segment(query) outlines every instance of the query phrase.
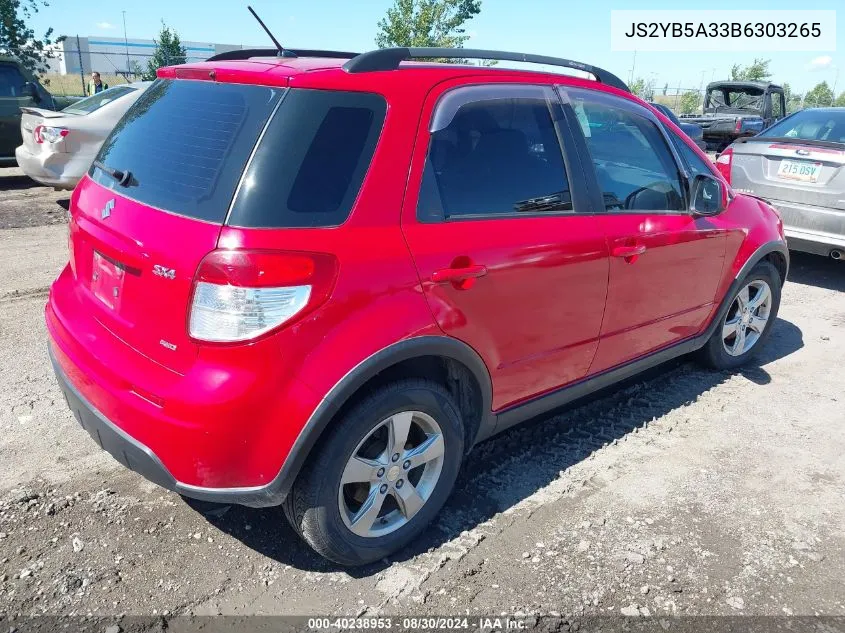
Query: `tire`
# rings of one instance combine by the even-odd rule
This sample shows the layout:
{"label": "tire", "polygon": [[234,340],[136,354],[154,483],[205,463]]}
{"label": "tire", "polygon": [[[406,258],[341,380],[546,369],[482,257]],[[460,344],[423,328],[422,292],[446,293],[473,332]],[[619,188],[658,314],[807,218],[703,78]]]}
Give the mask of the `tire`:
{"label": "tire", "polygon": [[[781,298],[781,279],[774,265],[768,261],[762,261],[756,265],[743,280],[738,289],[731,295],[727,313],[719,316],[720,322],[712,335],[700,352],[700,358],[704,364],[719,370],[728,370],[738,368],[753,359],[765,345],[777,316]],[[752,308],[754,301],[757,297],[756,292],[763,288],[763,284],[769,289],[770,301],[766,314],[765,326],[756,325],[758,329],[754,329],[754,323],[759,323],[754,317],[762,314],[759,308]],[[749,335],[756,334],[753,342],[746,349],[744,343],[741,350],[737,345],[737,333],[725,339],[725,332],[730,332],[735,322]],[[749,290],[748,294],[751,303],[749,321],[745,323],[738,298],[745,290]],[[733,354],[727,348],[733,348]]]}
{"label": "tire", "polygon": [[[326,432],[330,434],[309,459],[284,502],[284,511],[293,528],[321,556],[345,566],[357,566],[377,561],[397,551],[418,536],[437,514],[452,491],[464,455],[464,433],[458,407],[446,389],[438,383],[422,379],[406,379],[380,387],[353,406]],[[401,433],[406,424],[410,429],[400,460],[392,461],[397,453],[387,448],[395,437],[390,433]],[[350,474],[355,456],[367,459],[367,479],[361,482]],[[428,458],[442,450],[442,455],[416,465],[410,460]],[[364,514],[365,506],[372,510],[378,502],[382,504],[375,514]],[[341,484],[345,475],[355,482]],[[370,515],[375,520],[368,529]],[[442,443],[438,445],[437,428]],[[409,494],[407,502],[399,500]]]}

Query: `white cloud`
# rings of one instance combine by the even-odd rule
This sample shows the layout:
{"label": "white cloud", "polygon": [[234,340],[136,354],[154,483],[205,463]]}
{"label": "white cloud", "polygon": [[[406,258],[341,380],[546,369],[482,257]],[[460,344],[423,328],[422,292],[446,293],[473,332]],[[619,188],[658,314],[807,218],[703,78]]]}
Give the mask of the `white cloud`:
{"label": "white cloud", "polygon": [[116,28],[116,26],[108,22],[104,21],[102,22],[97,22],[96,25],[97,28],[103,30],[111,30]]}
{"label": "white cloud", "polygon": [[833,58],[828,55],[825,55],[814,58],[809,64],[808,67],[809,70],[825,70],[833,67]]}

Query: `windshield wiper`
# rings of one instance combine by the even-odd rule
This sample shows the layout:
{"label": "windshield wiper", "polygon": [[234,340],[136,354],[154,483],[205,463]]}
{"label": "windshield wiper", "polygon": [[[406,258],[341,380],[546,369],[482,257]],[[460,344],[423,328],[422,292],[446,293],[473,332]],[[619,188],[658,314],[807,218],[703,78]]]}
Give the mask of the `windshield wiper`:
{"label": "windshield wiper", "polygon": [[94,166],[110,176],[122,186],[128,186],[132,178],[132,174],[130,170],[123,171],[111,168],[99,161],[95,160],[93,163]]}
{"label": "windshield wiper", "polygon": [[514,208],[515,212],[543,212],[566,211],[572,211],[573,207],[571,197],[569,191],[563,191],[543,196],[533,198],[515,203]]}

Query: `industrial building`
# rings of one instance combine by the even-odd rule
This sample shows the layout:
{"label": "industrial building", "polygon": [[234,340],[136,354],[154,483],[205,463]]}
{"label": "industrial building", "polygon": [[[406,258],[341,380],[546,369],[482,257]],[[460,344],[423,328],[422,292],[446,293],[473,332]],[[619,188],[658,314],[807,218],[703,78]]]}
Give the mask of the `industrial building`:
{"label": "industrial building", "polygon": [[[53,46],[57,57],[49,61],[49,71],[61,74],[78,74],[81,70],[86,75],[93,71],[111,74],[131,73],[139,68],[146,68],[148,60],[153,54],[157,46],[153,40],[116,38],[99,36],[68,36],[65,40]],[[215,54],[242,48],[255,48],[255,46],[182,41],[187,53],[187,61],[202,61]]]}

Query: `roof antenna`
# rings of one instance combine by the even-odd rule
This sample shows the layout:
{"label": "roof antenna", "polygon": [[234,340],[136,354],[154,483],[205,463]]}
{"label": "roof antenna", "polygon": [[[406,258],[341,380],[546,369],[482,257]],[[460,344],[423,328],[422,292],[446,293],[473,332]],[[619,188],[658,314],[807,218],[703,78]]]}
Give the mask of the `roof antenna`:
{"label": "roof antenna", "polygon": [[247,6],[248,9],[265,31],[276,47],[277,48],[279,57],[298,57],[291,51],[284,50],[284,48],[257,14],[251,6]]}

